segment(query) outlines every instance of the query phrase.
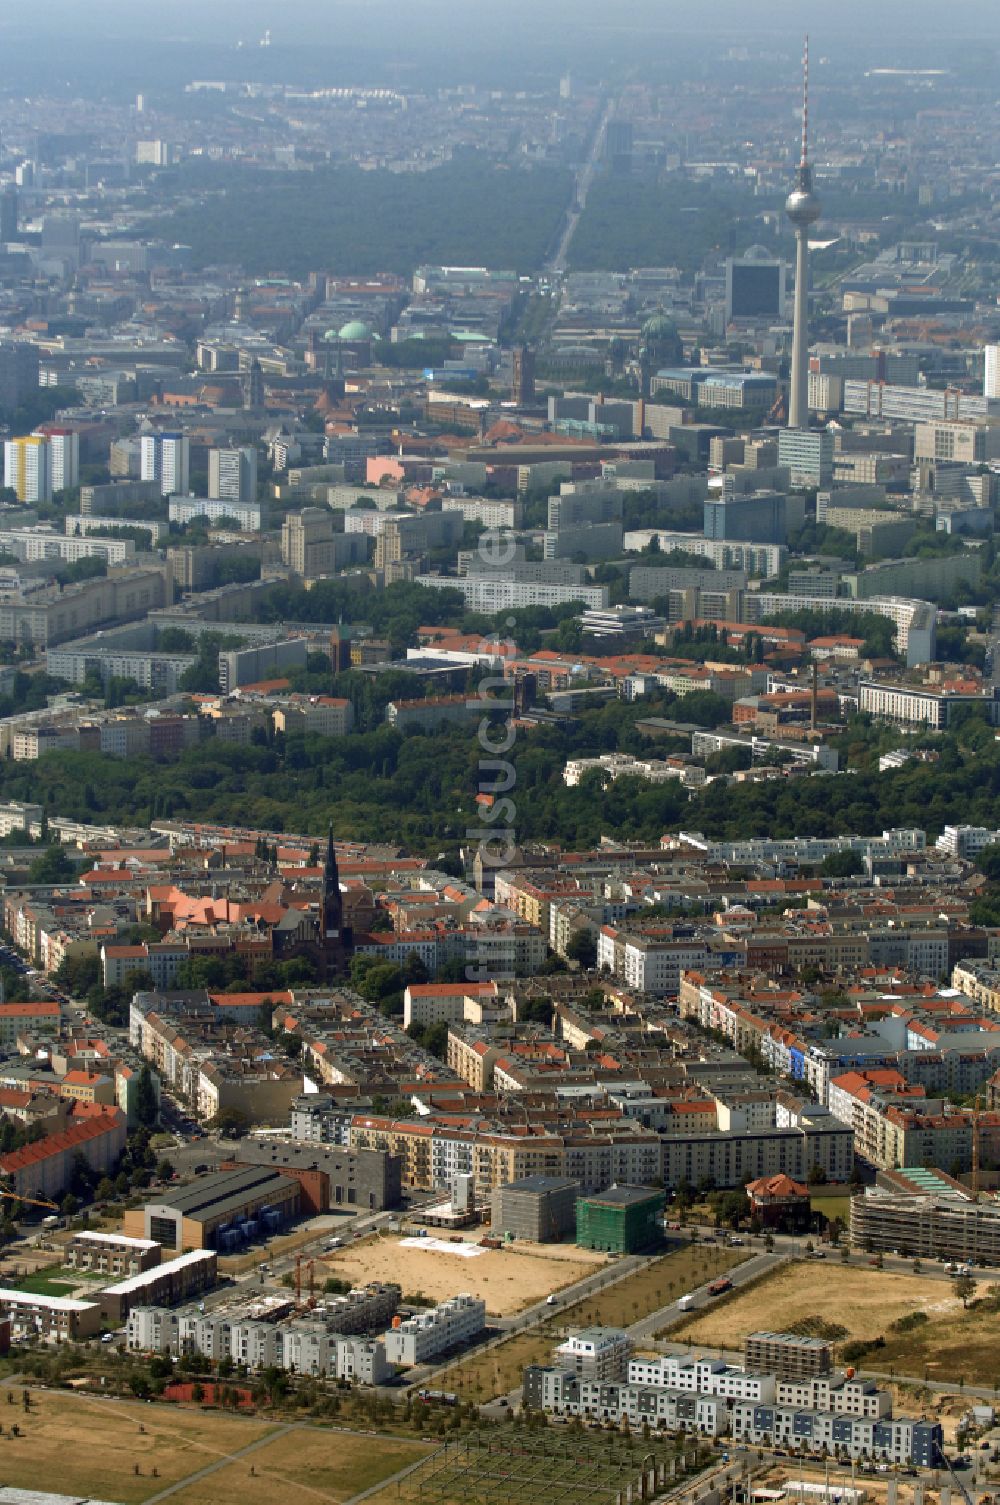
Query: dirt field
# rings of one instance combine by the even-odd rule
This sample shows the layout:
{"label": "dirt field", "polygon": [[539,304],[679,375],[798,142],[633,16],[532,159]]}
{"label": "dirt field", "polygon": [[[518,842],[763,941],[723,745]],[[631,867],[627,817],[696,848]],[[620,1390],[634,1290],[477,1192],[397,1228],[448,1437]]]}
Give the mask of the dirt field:
{"label": "dirt field", "polygon": [[[962,1313],[961,1304],[945,1281],[866,1268],[846,1267],[829,1260],[823,1263],[800,1262],[779,1270],[765,1282],[671,1328],[671,1338],[725,1348],[739,1348],[745,1335],[775,1321],[765,1314],[780,1312],[782,1326],[814,1316],[846,1329],[846,1338],[874,1339],[894,1321],[915,1311],[926,1311],[937,1343],[946,1323]],[[883,1367],[881,1355],[871,1361],[874,1367]]]}
{"label": "dirt field", "polygon": [[[20,1388],[14,1388],[15,1405],[1,1404],[0,1419],[5,1429],[0,1441],[0,1473],[5,1484],[32,1489],[41,1488],[135,1505],[164,1488],[241,1449],[274,1430],[272,1424],[159,1407],[119,1403],[58,1392],[32,1390],[30,1413],[23,1413]],[[11,1423],[19,1426],[22,1436],[16,1439],[9,1436]],[[202,1489],[201,1501],[213,1497]]]}
{"label": "dirt field", "polygon": [[223,1467],[201,1481],[179,1491],[172,1498],[179,1505],[204,1505],[207,1499],[214,1505],[273,1505],[277,1499],[285,1505],[308,1505],[312,1502],[339,1502],[382,1481],[433,1451],[433,1446],[320,1429],[296,1428],[255,1450],[245,1458]]}
{"label": "dirt field", "polygon": [[398,1238],[385,1238],[335,1252],[325,1259],[330,1274],[359,1283],[377,1280],[395,1280],[401,1285],[404,1298],[417,1293],[436,1303],[463,1291],[485,1299],[489,1313],[503,1315],[517,1312],[589,1274],[606,1263],[606,1256],[569,1245],[544,1246],[520,1245],[485,1252],[474,1257],[403,1246]]}
{"label": "dirt field", "polygon": [[562,1309],[539,1327],[516,1335],[486,1352],[474,1353],[442,1372],[439,1385],[469,1401],[479,1401],[511,1392],[519,1385],[524,1365],[549,1362],[554,1347],[570,1328],[584,1327],[596,1323],[627,1326],[676,1299],[681,1294],[710,1275],[720,1274],[745,1257],[745,1251],[684,1247],[651,1263],[611,1286]]}

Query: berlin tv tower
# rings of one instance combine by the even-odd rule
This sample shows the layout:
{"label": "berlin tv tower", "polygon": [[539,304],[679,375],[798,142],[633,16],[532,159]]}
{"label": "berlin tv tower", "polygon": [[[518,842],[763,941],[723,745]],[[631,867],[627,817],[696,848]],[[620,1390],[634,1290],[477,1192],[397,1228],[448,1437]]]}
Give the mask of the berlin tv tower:
{"label": "berlin tv tower", "polygon": [[788,426],[793,429],[808,427],[808,230],[820,216],[821,205],[813,190],[812,171],[808,156],[808,99],[809,63],[808,40],[806,36],[803,59],[803,91],[801,153],[796,186],[786,199],[786,212],[795,229],[797,246],[792,351]]}

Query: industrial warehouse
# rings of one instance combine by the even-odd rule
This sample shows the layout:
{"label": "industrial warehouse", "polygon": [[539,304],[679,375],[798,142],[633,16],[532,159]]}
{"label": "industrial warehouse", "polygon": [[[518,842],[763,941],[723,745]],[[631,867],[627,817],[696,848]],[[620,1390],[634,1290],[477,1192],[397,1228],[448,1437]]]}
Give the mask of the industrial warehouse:
{"label": "industrial warehouse", "polygon": [[298,1215],[302,1201],[299,1180],[266,1167],[241,1167],[198,1177],[194,1184],[125,1214],[125,1231],[129,1236],[156,1240],[162,1247],[179,1251],[215,1248],[220,1252],[230,1252],[260,1238],[272,1236]]}

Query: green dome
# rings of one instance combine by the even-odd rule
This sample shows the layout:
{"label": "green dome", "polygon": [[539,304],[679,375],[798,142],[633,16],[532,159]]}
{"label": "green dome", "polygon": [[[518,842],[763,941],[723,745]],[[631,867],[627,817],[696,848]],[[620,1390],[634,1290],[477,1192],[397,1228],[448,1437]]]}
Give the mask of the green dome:
{"label": "green dome", "polygon": [[647,341],[654,340],[673,339],[677,338],[678,333],[675,323],[663,311],[659,311],[648,319],[644,324],[641,331],[643,339]]}
{"label": "green dome", "polygon": [[340,328],[338,337],[342,340],[351,341],[362,341],[370,339],[372,332],[370,327],[361,320],[350,320]]}

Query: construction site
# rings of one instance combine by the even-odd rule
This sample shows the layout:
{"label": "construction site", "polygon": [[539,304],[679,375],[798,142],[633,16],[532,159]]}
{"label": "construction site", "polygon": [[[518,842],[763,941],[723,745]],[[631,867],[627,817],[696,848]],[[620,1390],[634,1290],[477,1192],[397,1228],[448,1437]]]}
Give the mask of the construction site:
{"label": "construction site", "polygon": [[511,1425],[473,1433],[447,1443],[400,1482],[396,1498],[428,1505],[499,1505],[512,1499],[530,1501],[535,1505],[618,1505],[656,1499],[705,1465],[706,1453],[691,1442],[633,1437],[620,1433],[595,1434],[575,1429],[556,1434],[552,1428],[535,1431]]}

